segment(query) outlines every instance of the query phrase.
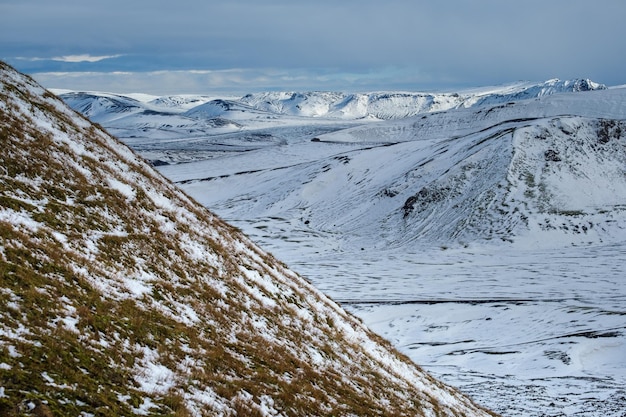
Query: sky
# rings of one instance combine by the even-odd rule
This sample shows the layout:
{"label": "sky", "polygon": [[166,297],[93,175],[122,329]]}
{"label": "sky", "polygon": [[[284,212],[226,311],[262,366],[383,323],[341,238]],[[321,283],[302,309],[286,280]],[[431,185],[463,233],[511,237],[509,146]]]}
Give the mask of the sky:
{"label": "sky", "polygon": [[54,0],[0,0],[0,59],[31,76],[48,88],[115,92],[119,93],[176,94],[244,93],[262,91],[310,91],[314,90],[356,92],[391,90],[418,91],[449,90],[496,85],[519,81],[544,81],[550,79],[588,78],[610,86],[626,84],[626,0],[390,0],[230,0]]}

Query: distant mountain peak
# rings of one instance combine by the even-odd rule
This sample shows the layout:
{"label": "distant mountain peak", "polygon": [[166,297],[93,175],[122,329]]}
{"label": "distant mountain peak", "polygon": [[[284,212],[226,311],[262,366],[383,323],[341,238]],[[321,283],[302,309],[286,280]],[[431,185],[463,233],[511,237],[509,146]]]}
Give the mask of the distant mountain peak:
{"label": "distant mountain peak", "polygon": [[563,80],[555,79],[547,81],[546,84],[551,84],[557,86],[561,86],[563,91],[569,91],[576,92],[585,91],[602,90],[607,89],[606,85],[595,82],[589,79],[583,78],[577,78],[579,79]]}

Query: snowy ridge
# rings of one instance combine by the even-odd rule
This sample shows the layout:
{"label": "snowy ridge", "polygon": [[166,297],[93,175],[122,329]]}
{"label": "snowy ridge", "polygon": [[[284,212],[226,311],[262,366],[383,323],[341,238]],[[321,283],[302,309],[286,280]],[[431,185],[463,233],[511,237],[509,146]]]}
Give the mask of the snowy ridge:
{"label": "snowy ridge", "polygon": [[455,93],[381,92],[348,94],[337,92],[270,92],[249,94],[240,98],[213,98],[201,95],[169,96],[157,97],[150,100],[139,100],[131,96],[92,92],[59,92],[61,97],[73,108],[98,123],[107,123],[107,127],[120,127],[119,123],[130,123],[116,120],[124,116],[145,117],[155,113],[180,113],[192,119],[203,120],[219,117],[242,119],[253,119],[275,115],[314,118],[325,118],[347,120],[369,119],[382,120],[399,119],[423,113],[480,105],[490,105],[562,93],[607,89],[604,85],[585,79],[567,80],[563,81],[554,79],[541,83],[520,83],[507,86],[478,89]]}
{"label": "snowy ridge", "polygon": [[[566,230],[580,230],[589,219],[601,213],[612,213],[599,224],[618,223],[618,240],[621,234],[626,179],[623,175],[623,167],[626,162],[624,122],[620,120],[626,112],[621,102],[625,90],[615,90],[583,96],[550,97],[540,103],[519,102],[485,108],[459,110],[428,115],[419,118],[347,129],[319,136],[320,143],[364,144],[375,148],[346,157],[355,168],[349,175],[355,182],[335,183],[347,203],[333,202],[334,207],[311,207],[311,212],[334,218],[340,214],[355,221],[343,221],[346,233],[381,236],[381,246],[415,239],[446,244],[496,238],[510,240],[538,227],[553,228],[543,223],[558,224]],[[378,210],[369,221],[351,212],[350,206],[358,210],[369,201],[375,202]],[[589,232],[588,238],[595,242],[610,238],[613,233],[606,229],[599,235]],[[360,184],[367,183],[369,190],[363,194]],[[390,235],[395,241],[382,239],[382,235]],[[596,114],[602,114],[607,118],[595,119]],[[600,188],[592,184],[607,184]]]}
{"label": "snowy ridge", "polygon": [[141,102],[132,98],[120,95],[106,94],[72,93],[66,93],[65,98],[68,105],[92,120],[100,122],[107,122],[130,114],[134,114],[142,111],[144,106]]}
{"label": "snowy ridge", "polygon": [[581,92],[599,90],[603,90],[607,88],[605,85],[586,79],[562,80],[557,79],[553,79],[537,85],[532,85],[519,89],[510,91],[493,93],[481,98],[475,103],[478,105],[485,105],[496,104],[511,101],[516,101],[556,94],[567,92]]}
{"label": "snowy ridge", "polygon": [[149,104],[158,107],[163,107],[182,110],[187,110],[195,107],[213,99],[208,96],[186,95],[175,95],[173,96],[165,96],[153,98],[153,99],[148,101]]}
{"label": "snowy ridge", "polygon": [[401,93],[390,92],[349,94],[319,92],[321,93],[268,93],[250,94],[243,97],[241,101],[255,108],[274,113],[294,116],[313,117],[324,117],[349,120],[370,118],[383,120],[403,118],[421,113],[444,110],[461,106],[467,97],[463,97],[458,94]]}
{"label": "snowy ridge", "polygon": [[351,94],[333,93],[328,92],[288,93],[283,92],[248,94],[240,100],[258,109],[280,114],[311,117],[325,117],[345,119],[353,119],[372,118],[386,120],[403,118],[423,113],[446,110],[454,108],[488,104],[503,103],[509,101],[527,99],[566,92],[588,91],[607,88],[603,85],[586,79],[568,80],[563,81],[555,79],[538,84],[524,83],[490,89],[480,89],[469,92],[445,93],[382,92]]}
{"label": "snowy ridge", "polygon": [[31,80],[2,63],[0,98],[3,137],[0,209],[0,265],[3,271],[0,293],[0,412],[4,415],[145,415],[151,413],[181,415],[449,415],[489,415],[461,394],[431,378],[315,288],[181,192],[118,141],[80,117]]}

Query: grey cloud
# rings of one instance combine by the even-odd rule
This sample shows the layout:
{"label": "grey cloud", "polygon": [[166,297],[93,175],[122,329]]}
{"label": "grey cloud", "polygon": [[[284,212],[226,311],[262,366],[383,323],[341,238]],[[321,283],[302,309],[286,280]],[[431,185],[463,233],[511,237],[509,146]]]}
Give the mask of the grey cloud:
{"label": "grey cloud", "polygon": [[[443,2],[390,0],[386,2],[362,0],[304,2],[280,0],[254,1],[147,0],[94,2],[59,0],[52,2],[42,0],[14,1],[0,3],[0,57],[4,59],[20,56],[52,57],[88,54],[94,56],[125,55],[126,59],[117,59],[87,68],[91,71],[135,71],[245,68],[251,71],[270,68],[301,72],[368,74],[392,68],[421,75],[407,79],[474,85],[512,81],[520,79],[540,80],[555,77],[563,78],[586,76],[608,84],[626,83],[625,52],[626,26],[620,22],[626,11],[626,3],[614,0],[598,0],[592,3],[579,0],[529,0],[516,2],[453,0]],[[23,66],[30,71],[70,71],[70,66]],[[86,66],[76,66],[75,70],[85,71]]]}

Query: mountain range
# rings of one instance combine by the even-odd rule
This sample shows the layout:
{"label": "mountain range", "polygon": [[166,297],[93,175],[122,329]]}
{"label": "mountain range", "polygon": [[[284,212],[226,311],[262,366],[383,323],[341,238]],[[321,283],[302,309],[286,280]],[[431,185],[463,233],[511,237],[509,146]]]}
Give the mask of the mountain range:
{"label": "mountain range", "polygon": [[601,90],[608,87],[587,79],[565,80],[552,79],[542,83],[521,82],[497,87],[480,88],[452,93],[381,92],[348,94],[339,92],[272,92],[248,94],[242,97],[212,97],[204,95],[168,96],[127,95],[93,92],[78,92],[58,91],[60,97],[76,110],[99,123],[122,119],[131,116],[171,115],[175,113],[183,118],[200,119],[216,119],[223,116],[227,119],[237,119],[236,113],[247,113],[244,118],[248,118],[249,114],[341,119],[345,120],[364,119],[386,120],[403,118],[422,113],[506,102],[566,92]]}
{"label": "mountain range", "polygon": [[[5,64],[0,64],[0,134],[2,138],[0,185],[0,269],[2,273],[0,324],[0,414],[9,416],[108,415],[240,416],[369,415],[479,416],[492,415],[458,392],[431,377],[357,319],[244,235],[193,200],[122,143],[66,106],[60,99]],[[132,99],[116,98],[106,102],[108,116],[135,112]],[[83,111],[102,109],[95,104]]]}

